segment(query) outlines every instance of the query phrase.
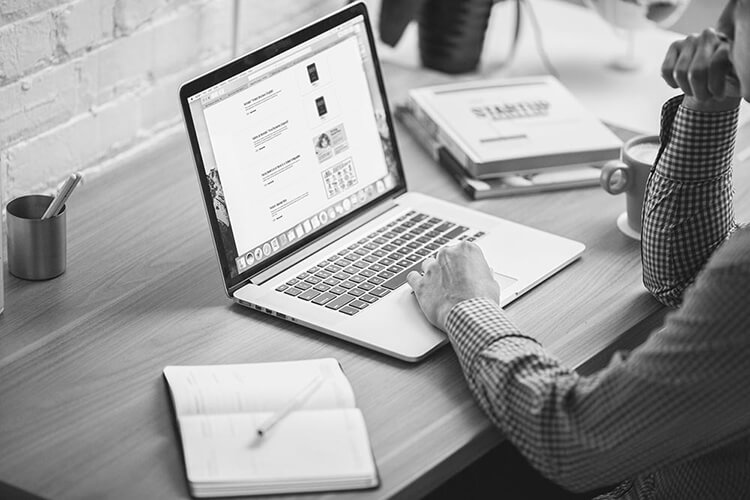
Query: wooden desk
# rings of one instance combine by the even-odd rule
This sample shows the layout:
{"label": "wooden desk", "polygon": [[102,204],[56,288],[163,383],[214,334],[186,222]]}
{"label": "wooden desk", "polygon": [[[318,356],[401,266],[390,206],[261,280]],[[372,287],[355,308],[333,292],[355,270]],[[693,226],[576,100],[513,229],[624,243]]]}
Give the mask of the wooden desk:
{"label": "wooden desk", "polygon": [[[473,402],[453,352],[446,347],[419,364],[405,363],[232,304],[223,293],[187,144],[181,132],[158,149],[133,159],[127,166],[89,181],[77,191],[68,208],[68,268],[64,275],[48,282],[26,282],[6,274],[6,311],[0,318],[0,480],[47,498],[187,498],[188,494],[178,443],[161,374],[164,365],[258,362],[332,356],[340,361],[350,379],[367,424],[383,484],[376,490],[330,495],[339,498],[415,497],[428,491],[499,442],[501,437]],[[662,311],[642,287],[638,244],[619,233],[614,222],[625,200],[592,188],[572,191],[471,203],[474,208],[580,240],[588,246],[581,259],[507,308],[517,323],[570,365],[580,365]],[[400,146],[411,188],[459,203],[468,203],[457,186],[399,129]],[[408,68],[388,64],[386,70],[392,94],[402,93],[415,74]]]}

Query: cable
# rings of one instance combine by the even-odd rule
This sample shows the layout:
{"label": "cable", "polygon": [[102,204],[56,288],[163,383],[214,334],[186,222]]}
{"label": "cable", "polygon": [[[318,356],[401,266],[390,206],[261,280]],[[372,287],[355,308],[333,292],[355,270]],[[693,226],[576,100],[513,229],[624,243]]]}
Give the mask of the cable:
{"label": "cable", "polygon": [[539,25],[537,18],[530,0],[517,0],[523,3],[528,10],[529,17],[531,21],[535,42],[537,52],[547,72],[559,80],[560,78],[559,74],[550,60],[546,52],[540,26]]}
{"label": "cable", "polygon": [[509,65],[515,57],[519,43],[522,21],[522,10],[521,6],[522,0],[516,0],[515,23],[513,36],[508,53],[504,60],[500,62],[497,66],[493,68],[495,70],[503,68]]}

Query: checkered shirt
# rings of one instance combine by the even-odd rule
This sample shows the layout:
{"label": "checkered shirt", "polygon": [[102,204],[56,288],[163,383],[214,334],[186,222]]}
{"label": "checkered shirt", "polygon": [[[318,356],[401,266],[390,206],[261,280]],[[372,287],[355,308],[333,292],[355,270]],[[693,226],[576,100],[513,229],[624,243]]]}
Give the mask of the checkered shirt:
{"label": "checkered shirt", "polygon": [[660,301],[680,308],[669,313],[663,327],[631,353],[616,353],[608,367],[591,376],[581,376],[547,353],[536,340],[523,334],[494,302],[479,297],[453,306],[445,325],[472,393],[490,419],[541,473],[573,492],[618,485],[600,499],[750,499],[750,229],[738,228],[733,221],[731,175],[737,112],[701,113],[681,107],[681,96],[664,105],[662,127],[662,149],[649,181],[644,216],[642,249],[645,285]]}

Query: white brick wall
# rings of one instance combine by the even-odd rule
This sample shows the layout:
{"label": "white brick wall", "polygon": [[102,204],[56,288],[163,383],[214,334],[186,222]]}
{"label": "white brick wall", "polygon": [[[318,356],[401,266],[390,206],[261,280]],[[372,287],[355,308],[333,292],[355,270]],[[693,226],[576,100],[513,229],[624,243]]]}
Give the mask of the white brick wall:
{"label": "white brick wall", "polygon": [[[46,190],[54,186],[71,171],[80,170],[96,173],[104,166],[117,165],[118,159],[181,126],[177,94],[180,83],[230,58],[233,0],[0,0],[0,182],[2,199],[6,201],[19,194]],[[275,38],[344,4],[346,0],[241,0],[239,50],[247,50]]]}

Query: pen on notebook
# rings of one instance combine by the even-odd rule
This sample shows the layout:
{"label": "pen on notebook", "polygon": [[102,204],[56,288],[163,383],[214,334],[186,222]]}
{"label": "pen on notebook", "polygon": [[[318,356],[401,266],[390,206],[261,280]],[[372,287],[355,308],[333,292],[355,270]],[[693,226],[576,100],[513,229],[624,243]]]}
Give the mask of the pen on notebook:
{"label": "pen on notebook", "polygon": [[312,380],[298,393],[292,398],[280,409],[273,414],[258,427],[257,432],[257,437],[262,437],[274,426],[293,410],[303,404],[319,387],[324,380],[319,374]]}
{"label": "pen on notebook", "polygon": [[42,216],[41,219],[46,219],[55,216],[65,204],[70,195],[81,179],[81,174],[77,172],[70,175],[59,190]]}

